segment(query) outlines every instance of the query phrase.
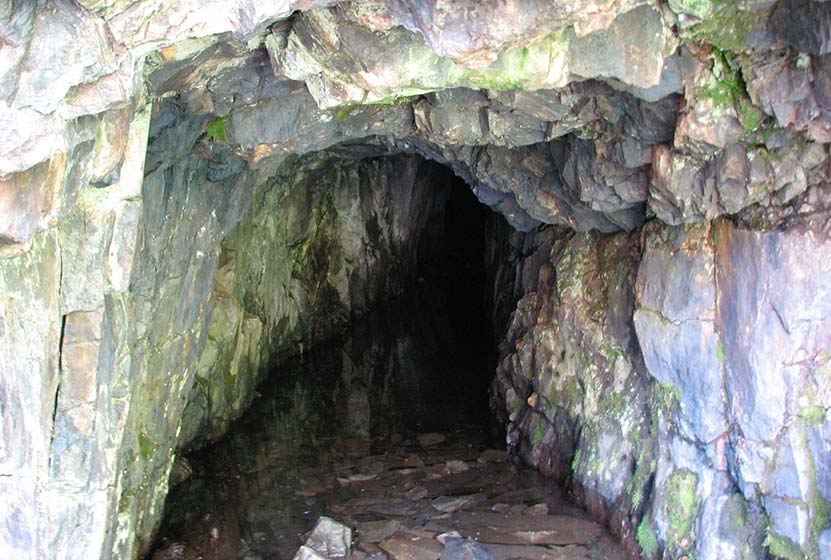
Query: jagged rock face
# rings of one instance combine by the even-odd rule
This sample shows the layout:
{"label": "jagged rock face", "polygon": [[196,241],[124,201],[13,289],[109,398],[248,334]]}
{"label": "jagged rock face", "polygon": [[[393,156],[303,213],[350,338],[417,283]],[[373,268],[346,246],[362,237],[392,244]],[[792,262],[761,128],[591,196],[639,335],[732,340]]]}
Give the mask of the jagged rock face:
{"label": "jagged rock face", "polygon": [[[85,3],[86,13],[59,1],[48,15],[30,5],[10,6],[4,26],[8,72],[1,119],[17,134],[0,143],[0,170],[7,176],[74,146],[95,141],[97,152],[108,154],[82,182],[111,184],[119,153],[111,135],[97,134],[115,119],[103,111],[137,100],[143,72],[154,95],[177,95],[190,114],[231,116],[226,140],[239,145],[250,164],[274,153],[314,151],[346,140],[379,135],[411,139],[421,152],[448,164],[475,184],[483,201],[503,212],[516,226],[526,230],[541,222],[606,231],[638,227],[647,208],[669,223],[694,222],[761,204],[775,220],[789,204],[827,176],[827,149],[811,142],[828,142],[828,66],[823,23],[812,23],[804,39],[796,30],[811,15],[786,17],[784,4],[752,3],[715,9],[708,3],[670,3],[671,11],[636,2],[563,2],[558,10],[540,2],[461,6],[415,2],[310,5],[289,20],[290,3],[261,8],[230,0],[210,5],[214,16],[209,22],[200,2],[161,8],[147,2]],[[570,135],[585,141],[566,161],[547,155],[520,184],[492,168],[484,178],[471,169],[481,157],[478,148],[505,146],[515,162],[539,160],[540,145]],[[6,207],[36,223],[45,203],[32,196],[16,202],[5,195]],[[69,45],[78,56],[52,59],[54,40],[69,42],[70,29],[86,30],[83,40]],[[804,2],[792,7],[795,14],[822,14],[822,3]],[[462,87],[484,92],[455,95],[419,95]],[[19,224],[2,233],[18,242],[29,238]],[[8,190],[25,191],[26,177],[11,175]],[[46,65],[56,70],[47,77],[35,70]],[[800,213],[817,211],[809,204]]]}
{"label": "jagged rock face", "polygon": [[[388,177],[389,164],[331,162],[393,156],[413,193],[428,165],[412,159],[415,154],[446,166],[527,237],[501,235],[489,256],[497,318],[519,299],[504,341],[494,397],[521,455],[544,471],[568,479],[575,492],[647,555],[747,558],[761,551],[763,520],[769,520],[768,550],[781,557],[828,557],[828,465],[827,292],[831,120],[829,3],[815,0],[669,1],[658,6],[637,0],[481,3],[404,0],[381,2],[194,0],[164,3],[153,0],[6,1],[0,8],[0,214],[0,342],[3,451],[0,455],[0,547],[20,558],[130,557],[142,553],[160,514],[173,455],[182,444],[218,435],[246,403],[267,359],[322,334],[305,320],[341,319],[386,295],[413,266],[394,208],[406,208],[414,228],[433,202],[408,207]],[[286,238],[309,231],[305,219],[327,215],[326,273],[311,277],[303,266],[321,246],[285,248]],[[316,181],[338,183],[337,221],[323,209]],[[379,199],[354,190],[354,181],[381,182]],[[361,253],[374,239],[390,252],[375,260]],[[387,215],[371,233],[366,212]],[[322,285],[332,306],[312,304]],[[506,254],[522,267],[509,272]]]}
{"label": "jagged rock face", "polygon": [[215,288],[209,304],[213,309],[205,345],[183,416],[179,446],[186,446],[193,440],[214,440],[227,430],[229,422],[247,408],[255,388],[268,370],[266,365],[330,337],[351,320],[365,314],[372,305],[398,294],[417,272],[418,265],[437,253],[447,196],[448,170],[411,155],[375,160],[335,160],[324,154],[284,163],[276,175],[253,194],[252,210],[222,242]]}
{"label": "jagged rock face", "polygon": [[550,231],[533,235],[533,248],[520,261],[517,282],[523,291],[504,341],[493,394],[509,425],[509,440],[532,465],[570,483],[578,497],[651,556],[661,551],[665,557],[746,558],[763,556],[763,530],[767,522],[769,551],[778,556],[822,557],[828,537],[829,394],[828,347],[831,335],[828,291],[823,278],[829,263],[827,231],[758,232],[738,229],[726,220],[675,228],[650,221],[640,238],[621,234],[605,238]]}

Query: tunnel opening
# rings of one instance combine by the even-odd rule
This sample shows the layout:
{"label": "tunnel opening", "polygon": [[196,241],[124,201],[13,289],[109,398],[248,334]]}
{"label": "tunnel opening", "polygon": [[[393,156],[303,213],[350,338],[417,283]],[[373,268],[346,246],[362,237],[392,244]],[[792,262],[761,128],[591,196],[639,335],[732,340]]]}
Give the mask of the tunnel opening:
{"label": "tunnel opening", "polygon": [[[305,270],[293,272],[292,278],[317,284],[309,293],[321,293],[320,285],[336,294],[338,287],[328,283],[339,271],[340,245],[358,242],[385,264],[376,287],[371,272],[359,279],[354,270],[342,290],[349,291],[351,303],[333,315],[313,310],[303,327],[326,337],[307,345],[302,342],[272,360],[267,377],[257,387],[258,396],[225,436],[176,462],[164,521],[150,558],[161,560],[187,551],[194,557],[239,558],[249,549],[256,558],[291,558],[315,519],[330,512],[342,488],[408,469],[467,470],[466,461],[475,461],[487,449],[504,447],[504,439],[495,441],[488,389],[494,377],[495,359],[492,304],[488,300],[488,234],[502,218],[481,203],[468,185],[448,168],[412,155],[332,163],[343,169],[339,182],[306,192],[291,191],[308,207],[317,208],[316,196],[323,195],[325,210],[307,217],[317,235],[304,255]],[[486,472],[459,488],[431,489],[430,499],[449,499],[492,484]],[[218,283],[230,263],[242,258],[235,249],[240,233],[233,231],[223,246]],[[381,177],[380,186],[366,181],[377,176],[365,169],[391,170],[393,177]],[[358,219],[344,209],[354,204],[362,206]],[[357,179],[358,189],[346,188],[357,201],[339,191]],[[496,462],[498,480],[509,463]],[[377,203],[379,197],[391,197],[391,206]],[[358,517],[370,519],[373,515],[358,508]],[[422,488],[408,482],[417,499]],[[327,220],[338,233],[324,231]],[[272,240],[297,245],[297,239]],[[373,290],[378,300],[365,296]]]}
{"label": "tunnel opening", "polygon": [[[439,177],[447,196],[442,226],[443,236],[437,252],[427,260],[419,275],[419,291],[423,299],[435,299],[440,313],[446,313],[448,335],[442,339],[446,346],[445,355],[452,358],[449,375],[445,376],[431,397],[440,403],[439,407],[451,410],[463,403],[471,420],[485,427],[490,423],[490,412],[488,406],[488,387],[492,379],[495,365],[491,345],[493,325],[489,319],[491,303],[487,301],[486,281],[487,277],[486,262],[487,222],[502,219],[477,199],[468,185],[448,169],[441,167]],[[439,431],[452,427],[451,419],[445,419],[446,426],[437,424],[433,427]]]}

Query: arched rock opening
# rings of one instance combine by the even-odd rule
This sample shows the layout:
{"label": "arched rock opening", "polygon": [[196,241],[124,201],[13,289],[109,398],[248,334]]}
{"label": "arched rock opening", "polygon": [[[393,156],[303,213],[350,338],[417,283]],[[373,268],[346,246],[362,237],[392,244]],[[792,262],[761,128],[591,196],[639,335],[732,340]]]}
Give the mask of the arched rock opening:
{"label": "arched rock opening", "polygon": [[[395,286],[390,277],[342,293],[308,271],[292,304],[281,308],[280,288],[257,294],[265,265],[325,262],[334,247],[326,236],[245,254],[248,246],[230,246],[281,176],[314,182],[313,171],[371,173],[390,157],[413,162],[416,155],[447,167],[514,228],[488,226],[486,301],[506,332],[496,334],[496,376],[490,394],[516,454],[561,481],[638,553],[653,558],[827,557],[831,465],[828,368],[831,325],[826,277],[829,269],[829,3],[805,0],[727,2],[540,2],[455,4],[402,0],[386,4],[214,2],[207,11],[198,3],[79,0],[72,2],[11,2],[0,9],[0,120],[9,134],[0,139],[0,334],[4,447],[0,467],[0,544],[15,557],[135,557],[146,550],[162,513],[171,468],[185,441],[218,435],[247,402],[256,376],[225,374],[260,371],[261,340],[274,356],[329,327],[315,313],[351,315],[333,302],[335,292],[360,306]],[[284,219],[326,216],[324,201],[297,201],[297,213],[249,223],[253,243],[269,238],[253,231]]]}
{"label": "arched rock opening", "polygon": [[[473,197],[468,187],[446,168],[413,155],[358,158],[355,154],[345,159],[338,150],[307,155],[282,162],[275,175],[251,192],[251,208],[220,244],[208,337],[184,413],[180,447],[215,439],[227,431],[229,420],[240,415],[250,402],[255,387],[272,368],[291,356],[337,335],[386,301],[399,298],[406,292],[433,307],[445,307],[449,330],[441,329],[449,340],[466,339],[460,350],[467,356],[484,356],[489,334],[485,298],[485,221],[498,219]],[[477,386],[486,404],[487,364],[479,361],[482,372]]]}

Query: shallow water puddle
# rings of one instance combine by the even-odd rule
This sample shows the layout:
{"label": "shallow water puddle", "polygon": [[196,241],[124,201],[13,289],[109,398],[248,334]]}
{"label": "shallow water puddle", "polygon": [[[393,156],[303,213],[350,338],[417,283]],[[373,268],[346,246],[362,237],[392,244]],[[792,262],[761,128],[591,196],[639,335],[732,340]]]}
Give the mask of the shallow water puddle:
{"label": "shallow water puddle", "polygon": [[[504,451],[489,448],[486,418],[483,409],[482,357],[460,354],[453,331],[441,310],[411,298],[373,313],[344,335],[286,363],[260,390],[263,394],[223,440],[188,457],[193,474],[171,492],[153,560],[292,559],[322,515],[351,530],[348,555],[354,560],[504,560],[523,557],[532,560],[624,558],[623,552],[599,525],[562,499],[558,488],[534,472],[515,464]],[[330,559],[340,556],[331,541],[304,549],[304,558],[321,552]]]}

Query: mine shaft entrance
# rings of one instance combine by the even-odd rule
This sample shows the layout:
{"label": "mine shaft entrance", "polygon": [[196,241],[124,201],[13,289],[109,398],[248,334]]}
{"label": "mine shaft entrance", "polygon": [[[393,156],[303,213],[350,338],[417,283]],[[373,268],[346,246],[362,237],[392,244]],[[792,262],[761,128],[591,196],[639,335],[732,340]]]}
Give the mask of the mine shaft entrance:
{"label": "mine shaft entrance", "polygon": [[[170,492],[164,520],[153,558],[181,557],[238,558],[243,548],[258,550],[261,558],[291,558],[298,547],[298,536],[326,510],[328,499],[319,496],[324,488],[338,489],[338,480],[375,476],[381,468],[427,467],[449,457],[475,459],[489,444],[488,388],[494,373],[485,263],[487,221],[502,218],[478,201],[468,185],[444,166],[423,161],[431,184],[406,212],[430,214],[421,224],[412,250],[418,252],[416,269],[395,296],[372,306],[334,336],[284,359],[258,387],[259,396],[223,439],[187,456],[192,476]],[[366,230],[369,238],[394,238],[400,231],[374,231],[374,223],[409,224],[407,215],[392,220],[372,217]]]}
{"label": "mine shaft entrance", "polygon": [[[291,424],[300,417],[310,421],[302,426],[289,426],[286,430],[314,434],[316,438],[336,437],[405,440],[426,432],[474,431],[486,435],[491,421],[488,391],[494,372],[492,341],[486,285],[485,255],[487,220],[502,219],[476,199],[469,186],[444,166],[429,163],[430,186],[426,198],[415,205],[432,205],[431,217],[424,221],[413,250],[418,251],[418,264],[393,297],[375,304],[368,312],[355,316],[341,334],[315,345],[278,366],[259,389],[265,398],[271,398],[273,411]],[[383,238],[397,235],[395,231],[373,234]],[[415,207],[408,211],[422,214],[423,209]]]}
{"label": "mine shaft entrance", "polygon": [[[448,558],[540,557],[541,552],[560,557],[576,545],[592,546],[597,554],[586,557],[587,548],[580,548],[575,558],[624,558],[595,522],[561,501],[560,490],[537,473],[514,463],[504,450],[504,442],[489,438],[488,387],[494,372],[493,339],[486,258],[495,215],[475,199],[468,186],[442,166],[419,166],[433,184],[420,195],[405,194],[406,212],[381,205],[386,216],[363,212],[373,254],[394,254],[394,242],[387,253],[379,240],[408,237],[402,233],[417,222],[420,229],[407,250],[418,253],[418,267],[406,269],[412,255],[402,253],[389,261],[391,268],[414,272],[395,296],[354,317],[353,323],[334,336],[283,361],[259,388],[260,395],[222,440],[187,457],[193,474],[169,493],[163,526],[151,559],[293,559],[299,547],[319,539],[328,559],[356,558],[386,560],[445,557],[441,551],[457,546]],[[541,549],[532,527],[542,528],[556,550]],[[332,263],[331,245],[311,262]],[[463,536],[452,541],[438,538],[449,533]],[[321,278],[324,271],[312,270],[308,277]],[[375,223],[389,224],[391,232],[378,229]],[[351,283],[354,290],[366,284]]]}

